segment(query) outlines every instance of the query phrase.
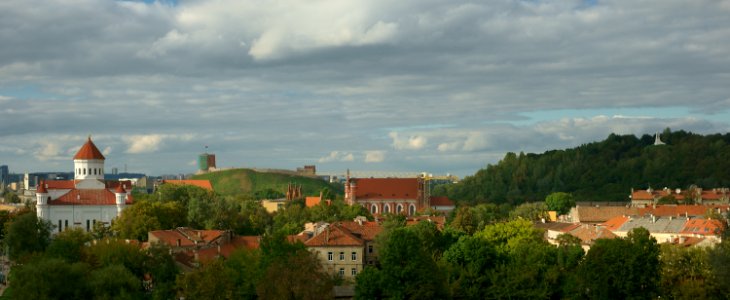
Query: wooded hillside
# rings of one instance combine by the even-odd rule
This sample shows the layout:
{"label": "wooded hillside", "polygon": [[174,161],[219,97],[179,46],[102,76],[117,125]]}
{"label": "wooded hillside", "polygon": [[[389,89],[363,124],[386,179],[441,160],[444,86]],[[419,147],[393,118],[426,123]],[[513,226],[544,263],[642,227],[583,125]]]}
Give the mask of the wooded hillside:
{"label": "wooded hillside", "polygon": [[611,134],[605,140],[582,145],[573,149],[547,151],[541,154],[507,153],[504,158],[495,165],[489,165],[457,184],[440,186],[433,193],[439,195],[446,195],[459,202],[469,204],[489,202],[518,204],[523,202],[542,201],[552,192],[571,192],[577,201],[629,201],[630,188],[640,189],[669,187],[685,189],[693,184],[703,188],[726,187],[730,185],[730,134],[701,135],[683,131],[672,132],[667,128],[660,136],[665,145],[654,146],[654,136],[648,135],[640,136]]}

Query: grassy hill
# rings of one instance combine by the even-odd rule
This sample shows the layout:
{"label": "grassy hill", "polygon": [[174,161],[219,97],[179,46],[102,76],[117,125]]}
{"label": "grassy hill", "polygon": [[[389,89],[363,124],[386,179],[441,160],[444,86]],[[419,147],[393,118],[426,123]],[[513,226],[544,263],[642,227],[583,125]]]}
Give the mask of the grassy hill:
{"label": "grassy hill", "polygon": [[210,181],[215,191],[222,195],[238,195],[243,194],[252,195],[257,192],[271,189],[285,194],[289,183],[301,185],[303,195],[308,196],[313,196],[318,195],[321,190],[328,187],[332,193],[338,195],[343,194],[343,187],[338,184],[331,184],[322,180],[314,178],[284,174],[256,172],[250,169],[234,169],[197,175],[192,179],[206,179]]}

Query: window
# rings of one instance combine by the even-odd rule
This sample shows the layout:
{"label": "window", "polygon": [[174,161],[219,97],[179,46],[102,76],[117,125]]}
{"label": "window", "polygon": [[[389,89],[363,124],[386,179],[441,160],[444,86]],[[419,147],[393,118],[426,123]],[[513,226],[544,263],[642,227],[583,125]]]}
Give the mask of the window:
{"label": "window", "polygon": [[345,256],[344,252],[340,252],[339,255],[339,260],[345,260]]}
{"label": "window", "polygon": [[356,268],[352,268],[351,270],[351,274],[352,276],[356,276],[357,274],[357,270]]}
{"label": "window", "polygon": [[357,259],[357,254],[356,252],[352,252],[351,255],[351,259],[352,261],[356,261]]}
{"label": "window", "polygon": [[333,252],[328,252],[328,261],[333,261]]}
{"label": "window", "polygon": [[415,205],[411,204],[409,207],[409,215],[413,216],[415,213]]}
{"label": "window", "polygon": [[374,203],[372,206],[371,204],[371,212],[372,214],[376,214],[378,211],[377,207]]}
{"label": "window", "polygon": [[62,230],[62,221],[60,220],[58,220],[58,232],[60,233]]}
{"label": "window", "polygon": [[65,220],[64,225],[64,229],[67,229],[68,227],[68,220]]}
{"label": "window", "polygon": [[86,170],[84,167],[83,171],[83,175],[86,175]]}
{"label": "window", "polygon": [[344,268],[340,268],[339,271],[339,275],[340,277],[344,277],[345,271],[345,269]]}
{"label": "window", "polygon": [[374,246],[370,245],[368,247],[368,253],[373,253],[373,247]]}
{"label": "window", "polygon": [[86,229],[88,233],[90,230],[90,220],[87,219],[86,222]]}
{"label": "window", "polygon": [[396,213],[400,214],[403,210],[403,206],[400,204],[399,203],[396,207]]}
{"label": "window", "polygon": [[97,169],[95,169],[97,168],[93,169],[93,174],[96,175],[97,175]]}
{"label": "window", "polygon": [[390,212],[390,208],[389,204],[386,204],[383,208],[384,213],[388,213]]}

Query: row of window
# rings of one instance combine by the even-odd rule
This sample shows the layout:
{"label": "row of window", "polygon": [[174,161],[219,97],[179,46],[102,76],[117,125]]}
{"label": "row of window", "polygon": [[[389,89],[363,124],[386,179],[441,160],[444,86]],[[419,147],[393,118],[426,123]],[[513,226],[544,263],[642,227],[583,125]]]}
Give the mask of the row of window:
{"label": "row of window", "polygon": [[[379,208],[377,204],[372,204],[370,208],[372,214],[374,214],[378,213]],[[404,208],[402,204],[397,204],[395,213],[399,214],[403,212]],[[408,215],[414,215],[416,209],[415,205],[411,204],[409,207]],[[383,212],[386,213],[390,213],[390,204],[384,204],[383,208]]]}
{"label": "row of window", "polygon": [[[67,220],[58,220],[58,224],[57,228],[59,233],[63,231],[64,230],[68,229],[69,225],[69,221]],[[93,226],[91,225],[96,226],[97,219],[89,220],[87,218],[86,223],[86,232],[90,232]]]}
{"label": "row of window", "polygon": [[103,175],[103,168],[77,168],[77,174],[80,175],[87,175],[87,169],[88,171],[88,175]]}
{"label": "row of window", "polygon": [[[340,268],[339,271],[339,275],[340,277],[344,277],[345,273],[345,269],[344,268]],[[355,268],[351,268],[351,274],[352,276],[356,276],[357,274],[357,269]]]}
{"label": "row of window", "polygon": [[[339,252],[339,260],[341,261],[345,260],[345,252]],[[352,261],[356,261],[357,259],[357,253],[355,252],[351,252],[351,259]],[[332,252],[328,252],[328,261],[333,261],[334,253]]]}

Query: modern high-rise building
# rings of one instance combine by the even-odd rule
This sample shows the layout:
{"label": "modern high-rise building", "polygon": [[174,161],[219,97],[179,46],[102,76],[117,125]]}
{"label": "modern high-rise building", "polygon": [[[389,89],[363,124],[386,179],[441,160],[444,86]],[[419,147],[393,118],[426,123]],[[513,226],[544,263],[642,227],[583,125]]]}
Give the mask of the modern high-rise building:
{"label": "modern high-rise building", "polygon": [[0,165],[0,183],[4,189],[5,185],[9,184],[9,169],[7,165]]}

